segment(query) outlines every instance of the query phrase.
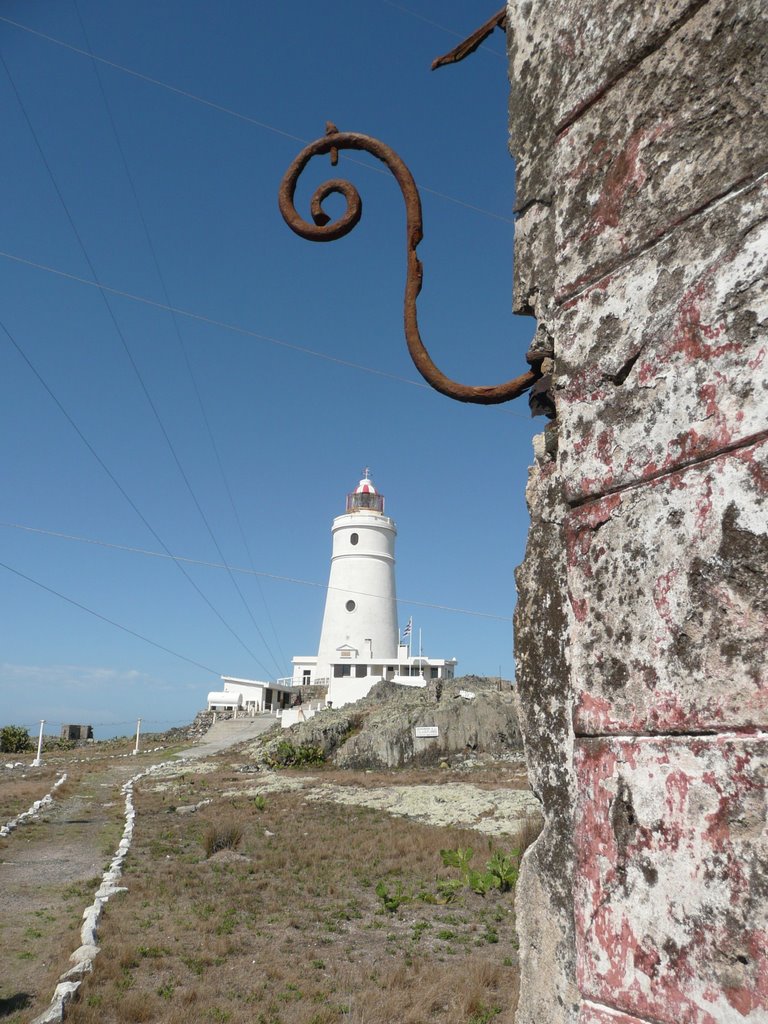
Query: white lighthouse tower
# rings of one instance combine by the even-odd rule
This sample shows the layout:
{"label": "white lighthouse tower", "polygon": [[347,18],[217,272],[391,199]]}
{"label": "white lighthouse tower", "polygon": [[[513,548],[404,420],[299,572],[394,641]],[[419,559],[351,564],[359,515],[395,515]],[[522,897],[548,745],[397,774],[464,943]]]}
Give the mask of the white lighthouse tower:
{"label": "white lighthouse tower", "polygon": [[[407,686],[426,686],[428,681],[453,677],[456,659],[433,659],[411,653],[411,620],[403,631],[409,642],[401,642],[397,616],[395,573],[395,541],[397,530],[394,521],[385,514],[384,497],[378,493],[370,477],[370,471],[366,468],[357,488],[347,496],[345,513],[333,519],[331,568],[317,656],[297,656],[293,658],[292,689],[310,684],[327,688],[327,704],[337,708],[364,697],[375,683],[384,679]],[[295,714],[286,712],[283,717],[284,726],[308,715],[303,709]]]}
{"label": "white lighthouse tower", "polygon": [[395,581],[395,539],[397,531],[394,521],[384,514],[384,497],[377,493],[369,474],[367,468],[355,491],[347,495],[345,514],[335,517],[332,527],[332,555],[329,581],[318,653],[318,670],[347,659],[351,662],[358,660],[388,662],[397,659],[399,636],[397,618]]}

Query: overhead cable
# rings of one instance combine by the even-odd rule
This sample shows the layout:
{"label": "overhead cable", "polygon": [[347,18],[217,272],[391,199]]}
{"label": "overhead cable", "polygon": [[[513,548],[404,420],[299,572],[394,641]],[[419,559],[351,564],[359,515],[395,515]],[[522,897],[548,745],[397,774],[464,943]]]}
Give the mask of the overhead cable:
{"label": "overhead cable", "polygon": [[[171,306],[153,299],[103,284],[0,249],[0,257],[41,271],[145,305],[161,310],[169,311],[205,324],[248,337],[329,362],[426,390],[431,392],[429,385],[422,381],[397,375],[383,370],[367,366],[299,345],[235,324],[217,319],[176,306]],[[502,408],[501,412],[530,422],[530,416]]]}
{"label": "overhead cable", "polygon": [[[109,101],[102,81],[97,62],[92,60],[92,67],[139,218],[166,303],[170,306],[170,298],[157,254],[125,153]],[[242,539],[249,557],[250,553],[231,490],[213,434],[198,385],[180,329],[176,313],[170,312],[177,341],[188,373],[201,415],[235,519],[239,526]],[[235,577],[229,572],[230,578],[251,621],[277,669],[277,676],[281,675],[287,662],[283,655],[283,667],[279,663]],[[213,542],[220,559],[226,565],[227,561],[209,521],[188,481],[187,486]],[[90,42],[77,1],[73,0],[78,19],[89,50]],[[272,620],[258,579],[257,584],[270,624]]]}
{"label": "overhead cable", "polygon": [[0,567],[49,593],[128,634],[156,648],[214,675],[221,676],[221,673],[197,661],[179,653],[111,619],[33,578],[5,563],[0,561]]}
{"label": "overhead cable", "polygon": [[258,664],[268,672],[265,668],[211,602],[192,578],[178,559],[174,557],[163,540],[151,525],[76,423],[14,337],[2,321],[0,321],[0,328],[6,336],[39,382],[54,402],[89,451],[152,535],[162,547],[164,551],[174,562],[193,588],[231,634]]}
{"label": "overhead cable", "polygon": [[[0,528],[8,528],[107,548],[162,559],[169,558],[189,564],[218,569],[226,568],[223,564],[180,555],[174,555],[133,546],[70,534],[22,524],[0,521]],[[277,581],[369,597],[380,597],[381,595],[364,593],[358,590],[349,590],[299,578],[285,576],[254,569],[230,565],[231,571],[247,575],[252,575]],[[396,598],[397,604],[410,605],[506,622],[512,622],[512,617],[486,612],[403,598]]]}
{"label": "overhead cable", "polygon": [[[221,557],[221,553],[210,526],[178,457],[177,453],[148,389],[117,319],[105,291],[99,287],[99,291],[113,325],[147,402],[153,414],[179,472],[201,517],[207,528]],[[62,193],[13,78],[4,58],[0,52],[0,62],[3,66],[42,161],[91,273],[94,283],[99,284],[99,278],[89,254]],[[261,668],[270,675],[272,674],[230,625],[224,619],[207,598],[205,598],[207,604],[211,607],[241,645]],[[15,339],[11,338],[18,351],[23,351]],[[199,588],[193,584],[198,593],[202,594]],[[191,577],[185,572],[185,576],[191,581]],[[10,338],[10,332],[3,328]],[[48,392],[52,394],[51,389],[46,386]],[[42,380],[41,374],[37,373],[38,378]]]}
{"label": "overhead cable", "polygon": [[[105,58],[34,29],[29,26],[0,15],[0,21],[82,56],[86,56],[99,63],[219,112],[245,122],[253,126],[281,136],[287,139],[305,144],[310,140],[294,134],[188,91]],[[423,185],[419,185],[421,191],[498,221],[508,224],[514,224],[514,219],[467,202],[458,198]],[[373,172],[386,175],[386,171],[369,162],[348,157],[349,162]]]}

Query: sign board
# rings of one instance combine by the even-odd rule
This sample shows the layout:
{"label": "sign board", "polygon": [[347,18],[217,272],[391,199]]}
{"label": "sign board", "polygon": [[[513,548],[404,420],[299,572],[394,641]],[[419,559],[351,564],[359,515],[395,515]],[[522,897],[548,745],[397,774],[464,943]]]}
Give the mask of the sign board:
{"label": "sign board", "polygon": [[423,738],[436,737],[440,734],[438,728],[435,724],[431,726],[415,726],[415,738]]}

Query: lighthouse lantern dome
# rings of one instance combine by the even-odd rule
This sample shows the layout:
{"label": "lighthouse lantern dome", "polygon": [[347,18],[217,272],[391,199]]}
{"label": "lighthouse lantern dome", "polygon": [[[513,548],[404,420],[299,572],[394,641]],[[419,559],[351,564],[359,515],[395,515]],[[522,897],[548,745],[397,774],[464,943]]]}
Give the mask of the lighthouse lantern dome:
{"label": "lighthouse lantern dome", "polygon": [[369,475],[370,471],[367,467],[363,472],[363,476],[354,492],[348,494],[346,502],[346,513],[361,511],[375,512],[384,514],[384,497],[378,493]]}

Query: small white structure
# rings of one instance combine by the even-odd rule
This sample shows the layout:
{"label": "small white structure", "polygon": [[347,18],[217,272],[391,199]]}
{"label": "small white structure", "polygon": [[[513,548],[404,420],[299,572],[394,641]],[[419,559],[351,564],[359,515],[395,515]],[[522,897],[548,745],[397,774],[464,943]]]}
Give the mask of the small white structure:
{"label": "small white structure", "polygon": [[208,694],[207,710],[249,715],[265,712],[277,712],[291,703],[291,694],[293,690],[293,683],[291,679],[272,682],[242,679],[235,677],[222,676],[225,688],[221,691],[213,691]]}
{"label": "small white structure", "polygon": [[[426,686],[429,681],[453,677],[456,659],[433,659],[411,653],[410,644],[401,643],[398,629],[395,578],[395,552],[396,524],[385,513],[384,496],[378,493],[366,469],[355,491],[347,495],[345,513],[335,518],[332,525],[332,558],[326,602],[317,656],[298,656],[293,658],[293,685],[322,684],[328,685],[327,704],[338,707],[363,698],[375,683],[383,679],[410,686]],[[406,629],[410,639],[410,622]]]}

